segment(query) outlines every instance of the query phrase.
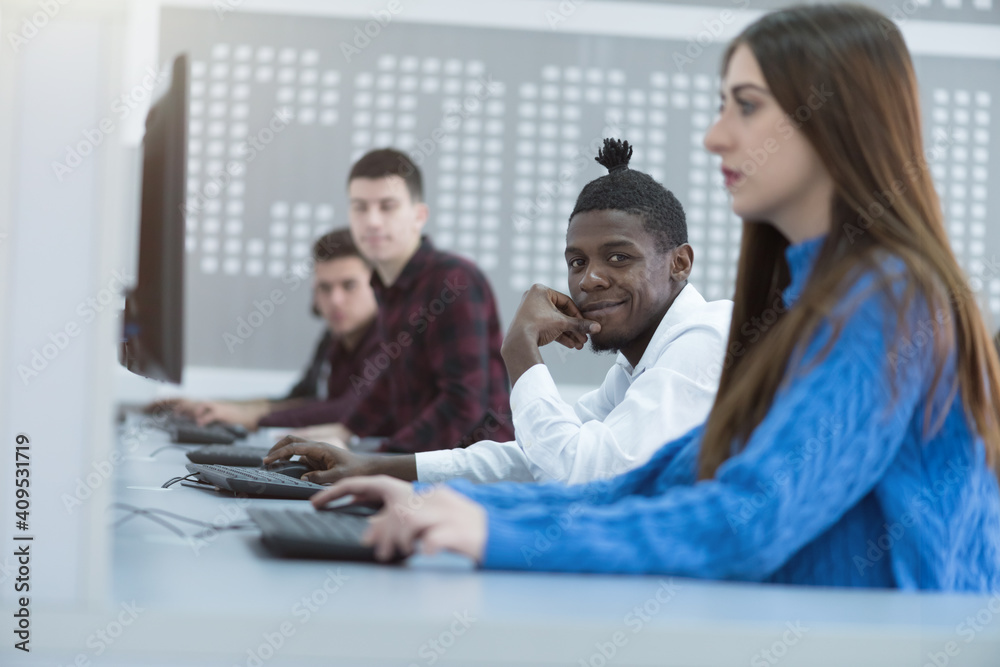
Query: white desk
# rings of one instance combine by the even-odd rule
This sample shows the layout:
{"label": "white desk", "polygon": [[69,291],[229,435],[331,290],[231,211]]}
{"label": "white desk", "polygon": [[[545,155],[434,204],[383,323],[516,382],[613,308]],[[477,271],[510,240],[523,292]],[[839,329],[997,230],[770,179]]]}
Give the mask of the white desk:
{"label": "white desk", "polygon": [[[115,529],[113,586],[107,608],[87,615],[36,610],[35,628],[60,628],[58,633],[36,630],[31,657],[0,662],[18,665],[70,665],[80,655],[92,665],[381,665],[677,665],[681,666],[764,665],[851,667],[996,666],[1000,664],[1000,599],[967,596],[906,594],[673,580],[675,593],[663,588],[663,577],[576,576],[475,571],[457,558],[425,559],[402,567],[274,559],[262,548],[255,530],[226,531],[196,546],[146,518],[136,517]],[[245,518],[245,503],[307,507],[304,501],[240,500],[178,485],[165,492],[134,487],[157,487],[172,476],[184,474],[184,449],[172,448],[147,457],[166,443],[164,434],[154,433],[117,469],[116,500],[133,505],[160,508],[205,521]],[[117,634],[117,622],[131,621],[101,656],[98,629]],[[978,631],[961,623],[978,613],[985,622]],[[120,604],[134,602],[142,611],[129,614]],[[120,510],[110,510],[109,521],[124,516]],[[176,523],[191,535],[201,529]],[[272,653],[264,637],[281,647]],[[647,606],[644,618],[632,611]],[[302,600],[314,598],[311,611]]]}

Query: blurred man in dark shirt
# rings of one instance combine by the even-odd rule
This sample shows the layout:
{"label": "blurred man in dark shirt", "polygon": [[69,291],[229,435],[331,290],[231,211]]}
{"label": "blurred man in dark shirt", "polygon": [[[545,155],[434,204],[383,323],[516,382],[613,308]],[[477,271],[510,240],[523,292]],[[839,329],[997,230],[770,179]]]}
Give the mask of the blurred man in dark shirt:
{"label": "blurred man in dark shirt", "polygon": [[218,421],[237,424],[252,429],[262,426],[284,426],[297,427],[319,423],[351,414],[367,393],[352,386],[350,378],[364,372],[364,361],[379,349],[374,325],[378,308],[371,284],[372,267],[356,247],[347,227],[326,234],[315,242],[312,254],[314,278],[312,311],[314,315],[324,319],[327,326],[301,379],[284,398],[229,401],[203,401],[175,400],[166,402],[177,412],[193,417],[202,424]]}
{"label": "blurred man in dark shirt", "polygon": [[463,447],[482,439],[512,439],[508,376],[500,353],[501,335],[495,298],[487,279],[471,261],[435,249],[428,237],[420,235],[430,212],[424,200],[421,173],[407,155],[390,148],[368,152],[353,166],[348,180],[349,214],[354,242],[374,267],[372,282],[379,304],[377,349],[349,381],[357,392],[370,392],[349,417],[329,419],[328,424],[299,431],[300,436],[348,445],[358,437],[382,437],[380,451],[413,452]]}

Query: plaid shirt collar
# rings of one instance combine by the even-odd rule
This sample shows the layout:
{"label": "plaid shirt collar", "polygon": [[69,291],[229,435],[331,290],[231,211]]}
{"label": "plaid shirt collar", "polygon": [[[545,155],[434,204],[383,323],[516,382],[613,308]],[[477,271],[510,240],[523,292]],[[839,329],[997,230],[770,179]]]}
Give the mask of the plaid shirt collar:
{"label": "plaid shirt collar", "polygon": [[436,251],[429,237],[423,234],[417,250],[407,263],[394,283],[390,287],[385,285],[377,271],[373,271],[371,284],[377,294],[381,294],[390,289],[409,290],[431,260]]}

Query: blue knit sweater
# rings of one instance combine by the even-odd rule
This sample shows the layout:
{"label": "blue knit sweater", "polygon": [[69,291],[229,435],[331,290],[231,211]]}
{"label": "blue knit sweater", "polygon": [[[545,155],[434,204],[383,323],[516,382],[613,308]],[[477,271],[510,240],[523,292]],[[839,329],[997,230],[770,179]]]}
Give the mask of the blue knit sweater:
{"label": "blue knit sweater", "polygon": [[[933,397],[929,389],[933,375],[931,317],[951,327],[950,312],[932,313],[922,299],[907,314],[911,332],[892,356],[897,317],[887,289],[873,290],[874,272],[858,278],[834,316],[849,314],[839,335],[820,364],[810,363],[830,339],[832,328],[827,322],[807,345],[800,362],[791,365],[766,417],[752,433],[744,449],[721,465],[714,480],[695,481],[703,425],[667,444],[643,467],[609,480],[569,487],[558,484],[498,484],[477,486],[461,480],[449,485],[486,507],[489,518],[483,568],[586,572],[657,573],[706,578],[840,586],[979,591],[1000,590],[1000,489],[985,462],[983,442],[971,428],[959,393],[937,432],[928,436],[924,429],[924,409],[930,400],[934,417],[940,416],[954,378],[954,354]],[[783,297],[794,307],[824,238],[817,238],[787,249],[792,280]],[[891,274],[903,265],[889,259],[884,267]]]}

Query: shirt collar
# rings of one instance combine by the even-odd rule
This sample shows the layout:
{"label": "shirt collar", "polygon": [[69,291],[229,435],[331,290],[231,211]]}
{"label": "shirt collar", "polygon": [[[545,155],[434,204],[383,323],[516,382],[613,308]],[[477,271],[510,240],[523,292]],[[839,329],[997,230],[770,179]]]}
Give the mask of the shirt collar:
{"label": "shirt collar", "polygon": [[408,290],[430,262],[435,252],[435,248],[428,236],[423,235],[417,250],[407,263],[392,286],[386,287],[377,271],[373,271],[371,285],[378,291],[384,291],[395,288],[403,290]]}
{"label": "shirt collar", "polygon": [[375,326],[377,319],[377,314],[365,328],[363,335],[359,337],[359,342],[352,351],[348,351],[343,344],[343,338],[339,336],[333,336],[327,328],[324,340],[328,347],[328,352],[327,357],[332,358],[338,356],[349,358],[357,354],[363,353],[367,344],[376,339],[375,332]]}
{"label": "shirt collar", "polygon": [[662,348],[666,343],[668,332],[676,325],[686,320],[691,314],[707,302],[692,284],[688,283],[677,295],[669,308],[662,318],[637,365],[633,368],[624,355],[619,352],[617,356],[616,363],[631,376],[636,376],[658,359]]}
{"label": "shirt collar", "polygon": [[825,234],[787,247],[785,251],[786,260],[789,268],[791,280],[783,292],[782,296],[785,303],[789,307],[795,304],[799,298],[810,275],[817,256],[826,238]]}

